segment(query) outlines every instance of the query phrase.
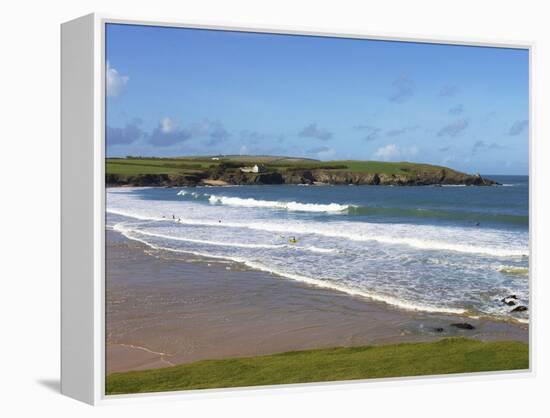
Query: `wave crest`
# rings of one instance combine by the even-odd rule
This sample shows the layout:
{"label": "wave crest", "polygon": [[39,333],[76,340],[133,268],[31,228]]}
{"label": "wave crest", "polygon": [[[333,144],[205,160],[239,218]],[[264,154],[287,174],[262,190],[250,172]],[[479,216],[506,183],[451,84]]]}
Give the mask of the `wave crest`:
{"label": "wave crest", "polygon": [[244,198],[210,195],[209,200],[210,204],[218,204],[232,206],[258,208],[270,208],[281,209],[291,211],[314,212],[342,212],[350,208],[350,205],[344,205],[335,203],[325,204],[302,203],[293,201],[289,202],[263,200],[259,200],[252,198]]}

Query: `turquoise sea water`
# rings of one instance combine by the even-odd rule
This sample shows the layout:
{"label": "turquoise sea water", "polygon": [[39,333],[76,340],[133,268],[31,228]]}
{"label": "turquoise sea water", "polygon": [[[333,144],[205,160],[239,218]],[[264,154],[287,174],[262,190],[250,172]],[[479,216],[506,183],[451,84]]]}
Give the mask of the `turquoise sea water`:
{"label": "turquoise sea water", "polygon": [[431,187],[345,186],[257,186],[170,188],[120,188],[107,190],[107,225],[152,247],[231,260],[294,280],[383,301],[401,309],[460,313],[472,316],[484,316],[523,321],[528,320],[528,312],[512,313],[513,308],[500,302],[505,296],[517,295],[517,303],[528,306],[529,286],[528,272],[529,239],[528,176],[487,176],[504,184],[496,187]]}

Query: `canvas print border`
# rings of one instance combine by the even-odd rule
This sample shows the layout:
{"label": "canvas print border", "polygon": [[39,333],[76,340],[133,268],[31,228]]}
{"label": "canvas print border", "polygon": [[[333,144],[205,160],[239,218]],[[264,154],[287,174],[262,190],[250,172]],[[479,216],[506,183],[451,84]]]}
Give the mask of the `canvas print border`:
{"label": "canvas print border", "polygon": [[[105,327],[105,254],[104,193],[105,125],[105,101],[104,88],[105,84],[104,33],[105,24],[110,23],[133,24],[140,25],[213,29],[265,33],[275,33],[365,39],[376,39],[428,43],[520,48],[529,50],[530,72],[529,95],[530,99],[529,108],[529,146],[530,156],[533,148],[533,103],[532,56],[534,49],[534,44],[518,42],[509,43],[446,39],[441,38],[435,39],[380,35],[329,33],[321,31],[287,28],[283,27],[277,28],[257,27],[253,28],[195,23],[146,21],[112,18],[100,15],[92,15],[95,44],[93,53],[95,65],[94,110],[95,115],[94,132],[94,213],[93,225],[95,277],[94,284],[95,299],[94,334],[94,362],[102,367],[94,367],[95,395],[95,402],[113,401],[119,399],[142,397],[191,396],[203,396],[210,394],[256,390],[284,390],[296,387],[321,387],[380,382],[378,379],[347,382],[313,383],[228,389],[212,389],[196,391],[180,391],[165,393],[136,395],[105,395]],[[531,312],[537,311],[533,294],[533,281],[534,267],[532,247],[533,237],[533,224],[535,220],[533,216],[533,166],[530,158],[529,171],[529,200],[530,270],[529,275]],[[422,379],[432,379],[463,378],[467,380],[471,377],[483,376],[523,374],[527,372],[499,371],[500,372],[478,373],[465,375],[443,375],[381,379],[384,383],[399,380],[412,381]],[[535,313],[531,315],[529,336],[530,368],[527,373],[533,371],[533,324],[536,320]]]}

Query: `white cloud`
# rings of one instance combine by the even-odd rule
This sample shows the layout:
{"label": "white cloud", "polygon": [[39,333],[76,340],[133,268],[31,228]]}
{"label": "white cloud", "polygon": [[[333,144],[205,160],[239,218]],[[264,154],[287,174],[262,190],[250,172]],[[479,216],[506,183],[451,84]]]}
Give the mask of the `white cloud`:
{"label": "white cloud", "polygon": [[388,144],[388,145],[378,148],[373,155],[375,159],[386,161],[394,161],[412,158],[417,155],[418,151],[416,146],[406,148],[402,148],[395,144]]}
{"label": "white cloud", "polygon": [[109,62],[107,62],[106,77],[106,90],[107,96],[112,97],[116,97],[120,95],[123,91],[129,80],[129,77],[121,75],[116,69],[111,67]]}
{"label": "white cloud", "polygon": [[164,117],[159,123],[162,133],[170,133],[174,131],[177,127],[176,123],[169,117]]}
{"label": "white cloud", "polygon": [[175,145],[189,140],[192,136],[191,130],[180,127],[178,123],[169,117],[164,117],[159,122],[157,127],[153,130],[149,136],[149,142],[155,146],[166,147]]}

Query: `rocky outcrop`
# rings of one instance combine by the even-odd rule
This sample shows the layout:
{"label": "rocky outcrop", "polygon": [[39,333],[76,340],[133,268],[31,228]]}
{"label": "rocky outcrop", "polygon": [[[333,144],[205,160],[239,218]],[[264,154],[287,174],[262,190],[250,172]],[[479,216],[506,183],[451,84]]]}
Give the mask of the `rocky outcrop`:
{"label": "rocky outcrop", "polygon": [[516,295],[510,295],[502,299],[499,301],[508,306],[514,306],[518,303],[517,302],[518,299]]}
{"label": "rocky outcrop", "polygon": [[528,310],[529,309],[525,306],[521,305],[516,307],[510,312],[523,312]]}
{"label": "rocky outcrop", "polygon": [[460,329],[467,330],[472,330],[476,327],[468,323],[454,323],[450,326]]}
{"label": "rocky outcrop", "polygon": [[193,175],[163,174],[143,174],[133,175],[109,174],[106,175],[106,186],[123,186],[152,187],[156,186],[163,187],[177,187],[194,186],[207,176],[200,174]]}
{"label": "rocky outcrop", "polygon": [[478,174],[474,175],[468,175],[463,173],[442,171],[436,174],[430,173],[417,173],[413,175],[403,174],[371,173],[363,173],[344,170],[325,170],[320,169],[311,171],[307,170],[301,171],[294,171],[283,174],[285,184],[310,184],[321,183],[339,185],[383,185],[406,186],[435,185],[468,185],[485,186],[498,184],[491,180],[483,178]]}
{"label": "rocky outcrop", "polygon": [[279,172],[249,173],[245,173],[238,170],[230,170],[217,177],[217,179],[222,180],[230,184],[246,185],[261,184],[285,184],[284,180],[282,176]]}

